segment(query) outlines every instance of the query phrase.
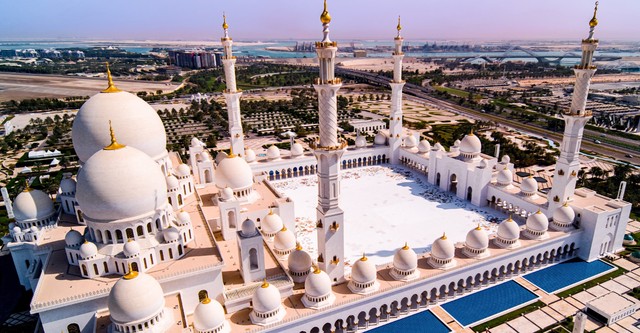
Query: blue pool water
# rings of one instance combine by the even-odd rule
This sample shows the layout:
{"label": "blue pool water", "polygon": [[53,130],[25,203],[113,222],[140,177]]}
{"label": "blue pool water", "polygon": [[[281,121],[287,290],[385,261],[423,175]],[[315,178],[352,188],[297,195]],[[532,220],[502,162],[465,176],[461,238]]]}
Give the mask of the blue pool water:
{"label": "blue pool water", "polygon": [[386,324],[385,325],[368,331],[368,332],[379,333],[411,333],[415,332],[422,333],[447,333],[452,331],[443,323],[430,311],[424,311],[393,322]]}
{"label": "blue pool water", "polygon": [[481,321],[484,319],[510,309],[527,302],[537,299],[537,295],[531,292],[514,281],[508,281],[487,289],[476,292],[472,294],[444,304],[442,308],[458,321],[462,326],[468,326]]}
{"label": "blue pool water", "polygon": [[598,260],[588,263],[578,259],[573,259],[541,270],[530,273],[524,276],[524,278],[538,287],[548,293],[553,293],[579,283],[590,278],[613,269],[614,267],[602,261]]}

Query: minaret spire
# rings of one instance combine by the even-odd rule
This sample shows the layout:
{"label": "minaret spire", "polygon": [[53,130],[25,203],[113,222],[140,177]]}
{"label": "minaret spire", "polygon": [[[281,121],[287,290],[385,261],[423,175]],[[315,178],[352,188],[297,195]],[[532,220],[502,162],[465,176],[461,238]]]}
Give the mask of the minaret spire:
{"label": "minaret spire", "polygon": [[224,37],[220,38],[224,49],[224,53],[222,59],[225,74],[226,88],[223,94],[225,98],[227,106],[229,133],[230,133],[231,151],[237,152],[238,156],[242,157],[241,152],[244,152],[244,137],[241,120],[240,103],[241,92],[237,90],[236,81],[235,66],[236,58],[233,54],[232,48],[233,42],[228,30],[229,26],[226,20],[226,14],[223,14],[223,22],[222,27],[224,31]]}
{"label": "minaret spire", "polygon": [[320,141],[314,148],[314,154],[317,159],[318,191],[317,220],[318,254],[318,264],[329,276],[334,284],[344,281],[344,228],[337,228],[344,222],[344,213],[339,206],[340,180],[339,172],[341,158],[345,151],[346,144],[338,139],[337,112],[337,93],[341,86],[341,80],[334,75],[335,61],[337,49],[337,43],[330,40],[328,27],[331,20],[325,0],[324,9],[320,17],[323,27],[323,40],[316,43],[316,49],[319,65],[319,77],[315,82],[314,87],[318,95]]}
{"label": "minaret spire", "polygon": [[404,54],[402,51],[403,43],[403,38],[401,35],[402,26],[401,25],[400,16],[398,16],[398,23],[396,29],[398,31],[397,35],[394,39],[395,48],[392,55],[394,66],[393,79],[390,84],[392,90],[391,105],[391,109],[389,123],[389,134],[390,164],[399,164],[399,154],[402,142],[402,124],[403,110],[402,108],[403,92],[402,92],[405,82],[402,78],[402,65]]}
{"label": "minaret spire", "polygon": [[572,201],[577,181],[577,174],[580,168],[579,155],[585,125],[592,117],[591,111],[585,109],[591,80],[596,71],[596,67],[593,63],[593,56],[599,41],[593,38],[594,30],[598,24],[597,15],[598,2],[596,2],[593,18],[589,22],[590,29],[588,38],[582,41],[582,56],[580,64],[574,67],[576,79],[570,108],[562,113],[565,123],[565,128],[560,149],[560,156],[557,161],[553,181],[553,185],[548,194],[549,216],[563,202]]}
{"label": "minaret spire", "polygon": [[109,64],[110,63],[106,62],[106,69],[107,73],[108,85],[107,89],[103,90],[102,93],[111,93],[120,92],[121,90],[116,87],[113,81],[113,79],[110,71]]}

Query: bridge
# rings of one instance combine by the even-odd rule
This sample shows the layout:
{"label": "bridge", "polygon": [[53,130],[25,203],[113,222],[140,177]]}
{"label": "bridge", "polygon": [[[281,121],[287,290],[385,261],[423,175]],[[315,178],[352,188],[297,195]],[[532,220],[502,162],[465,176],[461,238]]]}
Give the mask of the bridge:
{"label": "bridge", "polygon": [[[457,61],[466,61],[483,60],[490,63],[498,62],[502,62],[506,59],[536,59],[539,63],[543,63],[553,65],[559,65],[563,59],[581,59],[581,54],[573,52],[565,52],[559,55],[552,55],[536,54],[535,52],[519,46],[512,46],[501,54],[497,53],[494,55],[479,54],[475,55],[471,54],[467,55],[458,55],[454,56],[450,55],[445,55],[441,56],[435,55],[425,56],[420,58],[432,60],[443,59],[453,59]],[[594,61],[614,61],[621,60],[623,57],[613,56],[594,56]]]}

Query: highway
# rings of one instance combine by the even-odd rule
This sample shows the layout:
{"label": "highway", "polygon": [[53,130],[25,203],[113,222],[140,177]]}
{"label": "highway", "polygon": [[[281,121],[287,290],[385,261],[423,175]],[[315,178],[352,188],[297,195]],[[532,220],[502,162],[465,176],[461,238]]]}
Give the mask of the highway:
{"label": "highway", "polygon": [[[560,143],[562,139],[562,133],[549,130],[492,114],[486,113],[463,107],[451,102],[433,97],[431,93],[432,87],[422,87],[412,84],[406,83],[403,92],[420,100],[433,104],[442,109],[462,115],[475,120],[491,121],[497,124],[550,139]],[[584,152],[601,154],[618,160],[637,165],[640,165],[640,152],[635,150],[626,148],[603,142],[598,144],[593,142],[591,138],[599,138],[601,133],[589,130],[585,130],[582,146]],[[370,84],[387,87],[390,79],[386,77],[371,73],[341,68],[336,68],[336,73],[343,76],[364,79]],[[615,137],[615,141],[627,143],[638,146],[638,142],[630,139]],[[606,140],[613,140],[613,135],[607,135]],[[624,156],[628,154],[633,155],[631,158]]]}

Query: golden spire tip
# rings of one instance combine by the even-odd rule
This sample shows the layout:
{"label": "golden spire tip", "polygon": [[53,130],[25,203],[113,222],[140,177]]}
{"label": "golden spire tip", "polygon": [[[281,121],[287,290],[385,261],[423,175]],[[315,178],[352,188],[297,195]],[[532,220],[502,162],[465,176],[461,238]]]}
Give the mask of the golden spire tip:
{"label": "golden spire tip", "polygon": [[119,144],[116,139],[111,120],[109,120],[110,139],[111,141],[109,145],[103,148],[105,150],[115,150],[120,149],[125,147],[125,145]]}
{"label": "golden spire tip", "polygon": [[30,192],[32,190],[30,186],[28,178],[25,178],[25,187],[23,191],[26,192]]}
{"label": "golden spire tip", "polygon": [[595,28],[598,24],[597,15],[598,6],[599,2],[597,0],[595,3],[594,13],[592,18],[589,23],[589,25],[591,28]]}
{"label": "golden spire tip", "polygon": [[228,158],[234,158],[238,155],[235,155],[233,151],[233,147],[231,145],[230,147],[230,155],[229,153]]}
{"label": "golden spire tip", "polygon": [[265,277],[263,280],[263,282],[261,286],[262,288],[266,288],[269,287],[269,283],[267,281]]}
{"label": "golden spire tip", "polygon": [[411,247],[409,247],[407,242],[405,242],[404,246],[402,248],[403,250],[407,250]]}
{"label": "golden spire tip", "polygon": [[128,266],[128,273],[122,277],[126,280],[130,280],[135,278],[138,276],[138,272],[134,270],[131,263],[129,263]]}
{"label": "golden spire tip", "polygon": [[324,0],[324,9],[320,17],[320,19],[323,24],[329,24],[331,21],[331,17],[327,9],[327,2],[328,1]]}
{"label": "golden spire tip", "polygon": [[446,240],[447,239],[446,232],[443,232],[443,236],[441,238],[442,240]]}
{"label": "golden spire tip", "polygon": [[223,21],[222,28],[225,30],[227,30],[229,27],[226,21],[226,13],[223,12]]}
{"label": "golden spire tip", "polygon": [[106,93],[112,93],[118,92],[122,91],[118,89],[115,85],[110,71],[109,64],[110,63],[106,62],[107,76],[108,81],[108,85],[107,89],[106,89],[101,92]]}
{"label": "golden spire tip", "polygon": [[301,250],[303,249],[300,243],[300,242],[297,241],[296,244],[296,250],[300,251]]}
{"label": "golden spire tip", "polygon": [[402,29],[401,22],[401,18],[399,15],[398,18],[397,30],[399,33]]}

